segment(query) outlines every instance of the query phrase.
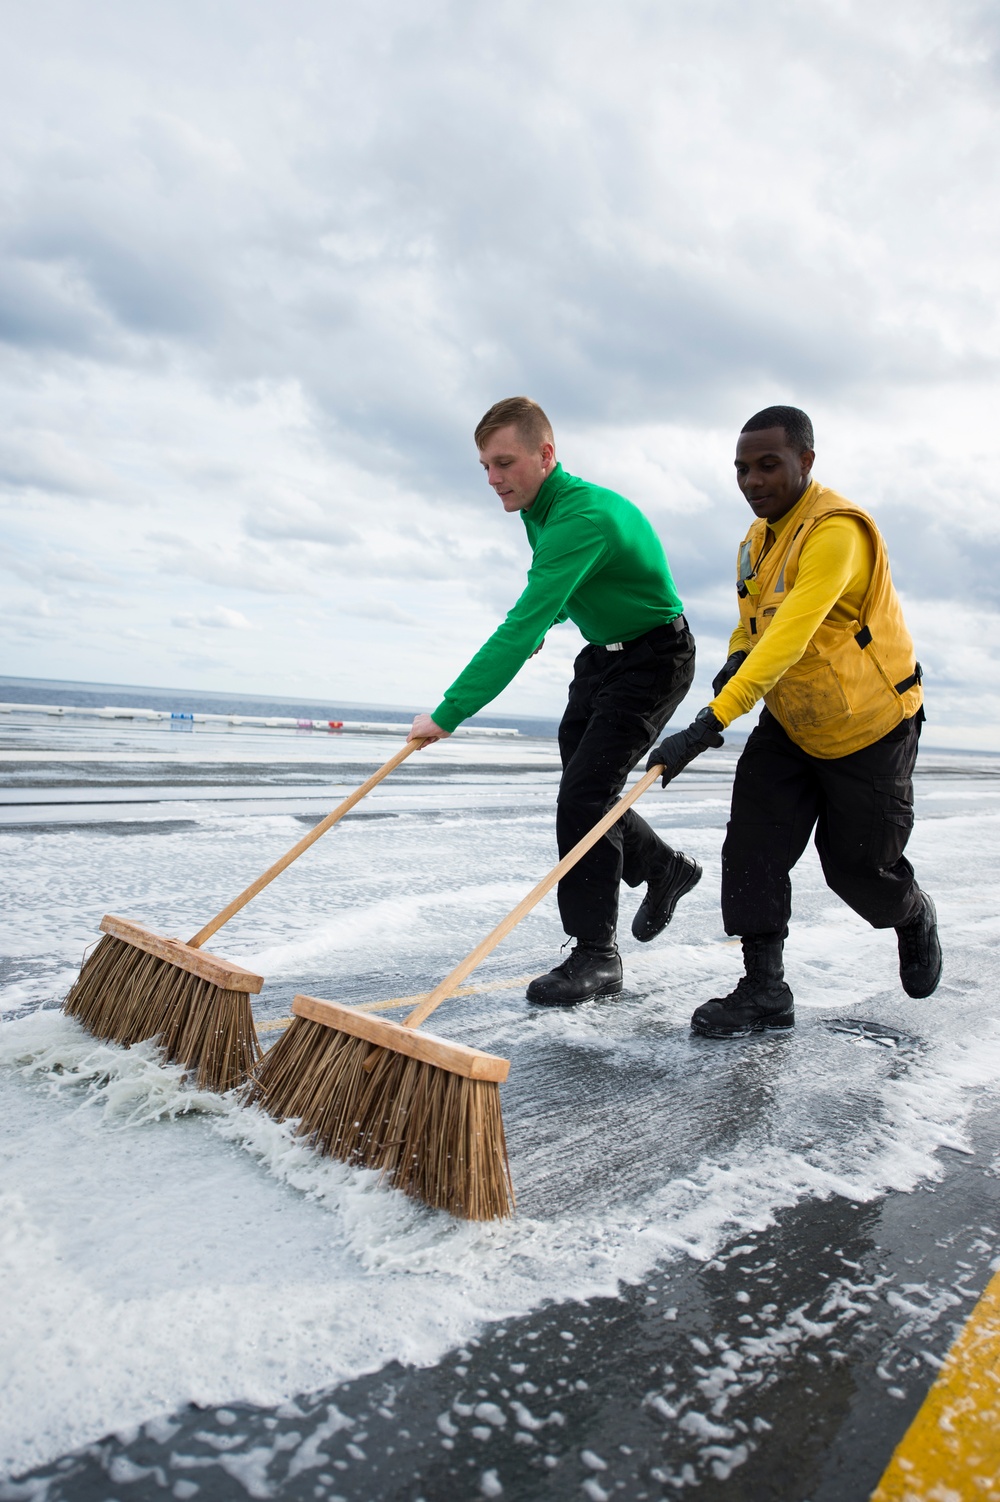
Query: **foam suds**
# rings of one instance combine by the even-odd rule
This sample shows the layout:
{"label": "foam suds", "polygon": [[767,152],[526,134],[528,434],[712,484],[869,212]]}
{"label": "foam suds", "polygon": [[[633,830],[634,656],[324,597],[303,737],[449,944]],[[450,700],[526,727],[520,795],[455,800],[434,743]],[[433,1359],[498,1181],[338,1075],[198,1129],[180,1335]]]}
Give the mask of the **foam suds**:
{"label": "foam suds", "polygon": [[[701,795],[653,804],[654,821],[707,866],[661,944],[625,947],[629,989],[621,1001],[551,1015],[529,1011],[516,990],[447,1003],[434,1030],[511,1056],[512,1076],[502,1093],[519,1213],[515,1221],[488,1226],[453,1222],[380,1187],[375,1176],[318,1158],[268,1116],[194,1089],[147,1044],[128,1051],[97,1043],[61,1012],[23,1010],[44,996],[51,1003],[89,933],[102,881],[117,884],[101,901],[180,931],[280,847],[291,820],[204,813],[186,840],[140,835],[116,842],[113,872],[99,833],[12,837],[12,914],[26,976],[12,973],[1,997],[11,1019],[0,1024],[4,1160],[0,1275],[10,1313],[0,1325],[0,1475],[17,1474],[95,1438],[195,1403],[278,1403],[395,1361],[428,1365],[491,1322],[559,1301],[609,1294],[680,1255],[706,1259],[797,1201],[841,1194],[861,1202],[938,1177],[940,1146],[967,1152],[969,1112],[1000,1081],[1000,1026],[992,1015],[1000,925],[992,898],[998,861],[994,816],[945,811],[917,827],[912,859],[937,900],[948,955],[945,982],[930,1003],[910,1003],[897,988],[893,936],[871,932],[828,894],[811,854],[796,871],[796,912],[787,959],[801,1018],[795,1032],[720,1046],[689,1035],[690,1007],[737,976],[739,948],[723,942],[716,897],[722,814]],[[347,827],[240,928],[221,953],[268,957],[267,970],[327,995],[349,980],[372,996],[415,989],[405,956],[415,956],[423,974],[443,974],[547,865],[552,820],[543,812],[520,820],[395,821]],[[561,939],[551,903],[503,951],[510,975],[551,964]],[[917,1039],[903,1050],[825,1028],[824,1018],[857,1014]],[[720,1469],[741,1463],[732,1435],[718,1436]],[[955,870],[954,833],[961,820],[965,868]],[[623,927],[640,893],[623,900]]]}

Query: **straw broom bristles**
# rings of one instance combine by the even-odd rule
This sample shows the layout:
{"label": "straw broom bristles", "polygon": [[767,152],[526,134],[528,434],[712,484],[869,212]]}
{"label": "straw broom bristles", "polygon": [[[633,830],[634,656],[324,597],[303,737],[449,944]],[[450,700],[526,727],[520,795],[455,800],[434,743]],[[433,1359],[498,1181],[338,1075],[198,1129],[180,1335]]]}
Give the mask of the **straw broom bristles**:
{"label": "straw broom bristles", "polygon": [[[508,1217],[513,1213],[514,1201],[497,1081],[469,1078],[298,1015],[266,1056],[249,1083],[247,1097],[280,1120],[298,1120],[297,1131],[322,1153],[351,1164],[379,1170],[391,1185],[413,1198],[460,1218],[482,1221]],[[364,1066],[377,1053],[373,1068]]]}
{"label": "straw broom bristles", "polygon": [[94,1036],[128,1046],[145,1039],[157,1038],[168,1060],[195,1072],[198,1087],[222,1092],[244,1082],[261,1056],[248,992],[226,988],[109,933],[104,935],[84,964],[64,1003],[64,1011],[78,1019]]}
{"label": "straw broom bristles", "polygon": [[221,1091],[243,1082],[261,1056],[248,996],[261,991],[264,978],[202,950],[201,946],[335,824],[397,766],[427,742],[410,741],[186,942],[159,935],[130,920],[105,915],[100,925],[106,936],[85,963],[63,1006],[98,1037],[129,1045],[148,1038],[158,1038],[168,1058],[196,1072],[199,1085]]}

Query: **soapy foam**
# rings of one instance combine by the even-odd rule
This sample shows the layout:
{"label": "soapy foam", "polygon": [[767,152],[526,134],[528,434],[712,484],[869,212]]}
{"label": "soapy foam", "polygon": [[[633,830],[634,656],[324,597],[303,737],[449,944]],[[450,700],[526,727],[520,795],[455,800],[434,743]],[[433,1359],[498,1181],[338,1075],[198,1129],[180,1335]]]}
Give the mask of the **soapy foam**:
{"label": "soapy foam", "polygon": [[[10,836],[11,912],[21,958],[38,971],[4,984],[0,1052],[4,1149],[1,1283],[12,1315],[0,1325],[0,1358],[11,1377],[0,1396],[0,1474],[16,1474],[98,1436],[193,1402],[276,1403],[396,1361],[431,1364],[489,1322],[557,1301],[611,1293],[673,1256],[706,1258],[799,1200],[841,1194],[862,1202],[939,1176],[938,1147],[968,1150],[968,1117],[977,1097],[1000,1079],[1000,1034],[987,1002],[997,976],[996,815],[949,809],[917,826],[912,859],[937,900],[947,943],[946,981],[931,1003],[910,1004],[897,988],[893,936],[873,933],[828,894],[811,854],[796,872],[796,914],[787,956],[801,1018],[795,1033],[721,1046],[689,1035],[691,1004],[730,985],[740,970],[738,947],[724,941],[716,906],[722,814],[702,794],[653,806],[653,822],[705,863],[706,878],[683,903],[665,941],[627,951],[624,999],[568,1013],[531,1012],[515,990],[448,1003],[436,1016],[435,1029],[513,1058],[503,1100],[520,1211],[513,1223],[471,1227],[431,1213],[380,1187],[374,1175],[320,1159],[266,1115],[194,1089],[147,1044],[127,1051],[98,1043],[57,1011],[27,1011],[71,969],[74,949],[94,937],[77,910],[110,880],[125,911],[209,912],[232,863],[264,864],[295,821],[199,810],[196,834],[170,853],[171,835],[117,841],[112,871],[99,832]],[[517,819],[398,820],[346,827],[301,870],[294,896],[261,908],[221,952],[266,960],[265,974],[326,980],[362,976],[371,996],[413,989],[405,964],[439,975],[535,880],[550,858],[551,815]],[[551,902],[504,952],[507,974],[548,965],[561,936]],[[898,1050],[826,1031],[822,1018],[856,1010],[920,1037],[920,1045]],[[623,899],[624,926],[637,896]]]}

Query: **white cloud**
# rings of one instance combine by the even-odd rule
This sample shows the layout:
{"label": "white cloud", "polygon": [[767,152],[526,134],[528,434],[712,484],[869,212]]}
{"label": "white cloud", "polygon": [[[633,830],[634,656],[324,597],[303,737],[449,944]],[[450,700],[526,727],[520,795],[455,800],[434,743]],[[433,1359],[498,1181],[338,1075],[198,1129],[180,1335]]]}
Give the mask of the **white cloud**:
{"label": "white cloud", "polygon": [[253,630],[252,623],[239,611],[219,605],[198,614],[184,614],[173,617],[172,625],[184,629],[196,629],[200,628],[232,630]]}
{"label": "white cloud", "polygon": [[420,625],[419,616],[398,607],[389,599],[375,599],[370,597],[344,609],[344,614],[361,619],[378,622],[386,622],[413,627]]}
{"label": "white cloud", "polygon": [[[992,558],[1000,531],[995,429],[998,376],[998,25],[995,10],[971,0],[820,0],[809,6],[715,0],[693,4],[429,0],[418,12],[396,0],[361,7],[293,0],[280,7],[111,0],[39,0],[10,12],[0,64],[6,147],[0,162],[0,392],[8,419],[0,446],[0,567],[13,582],[0,633],[8,672],[146,681],[284,692],[293,662],[297,692],[431,704],[519,593],[528,556],[521,523],[498,513],[478,471],[470,431],[496,397],[527,390],[549,407],[566,466],[633,496],[660,528],[701,644],[699,696],[729,635],[732,561],[745,510],[730,478],[733,435],[749,413],[776,399],[806,406],[818,426],[821,477],[876,511],[889,539],[895,575],[926,635],[930,698],[946,727],[996,666],[1000,600]],[[557,713],[573,636],[524,669],[502,701],[511,707]],[[172,620],[212,632],[213,656],[178,656]],[[18,614],[19,589],[56,595],[58,621]],[[974,601],[978,644],[934,624],[924,605],[956,621]],[[254,636],[206,621],[216,610],[255,624]]]}

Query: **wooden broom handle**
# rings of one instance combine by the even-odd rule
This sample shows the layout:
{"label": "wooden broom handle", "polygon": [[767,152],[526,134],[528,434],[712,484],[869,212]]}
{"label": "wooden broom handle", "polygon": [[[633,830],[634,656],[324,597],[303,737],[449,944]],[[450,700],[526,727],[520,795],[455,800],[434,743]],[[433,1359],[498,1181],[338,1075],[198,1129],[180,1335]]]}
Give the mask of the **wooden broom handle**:
{"label": "wooden broom handle", "polygon": [[653,766],[635,785],[622,796],[602,818],[521,901],[501,922],[425,999],[404,1021],[403,1026],[417,1028],[433,1012],[492,951],[604,834],[663,773],[663,766]]}
{"label": "wooden broom handle", "polygon": [[188,941],[189,947],[198,948],[214,934],[359,802],[379,783],[411,754],[428,743],[424,740],[407,741],[399,751],[248,887]]}

